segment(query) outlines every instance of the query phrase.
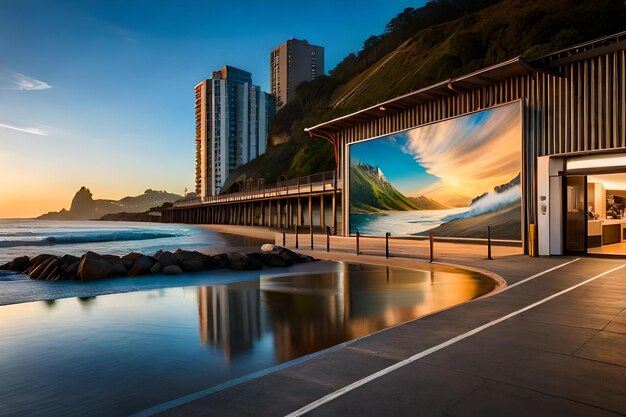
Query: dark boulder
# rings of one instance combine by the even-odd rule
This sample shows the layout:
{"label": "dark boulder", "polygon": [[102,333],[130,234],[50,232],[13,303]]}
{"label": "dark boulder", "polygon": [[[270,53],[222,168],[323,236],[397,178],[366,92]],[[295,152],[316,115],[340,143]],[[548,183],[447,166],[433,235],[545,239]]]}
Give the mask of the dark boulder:
{"label": "dark boulder", "polygon": [[29,268],[24,271],[23,272],[30,275],[32,272],[40,266],[47,261],[52,258],[56,258],[56,256],[55,255],[47,254],[40,254],[31,259]]}
{"label": "dark boulder", "polygon": [[133,252],[130,253],[126,255],[125,255],[121,258],[124,266],[127,270],[129,270],[133,267],[135,260],[145,255],[139,253]]}
{"label": "dark boulder", "polygon": [[174,253],[177,259],[182,263],[186,261],[198,261],[202,263],[208,258],[208,256],[197,251],[190,251],[178,249]]}
{"label": "dark boulder", "polygon": [[153,258],[148,256],[142,255],[135,259],[132,268],[127,271],[127,276],[139,276],[146,275],[150,274],[151,269],[156,262]]}
{"label": "dark boulder", "polygon": [[159,253],[155,254],[155,259],[157,259],[160,264],[164,267],[171,265],[180,265],[180,262],[177,256],[172,253],[173,252],[167,251],[159,251],[162,253]]}
{"label": "dark boulder", "polygon": [[114,263],[116,264],[112,264],[113,271],[115,276],[118,277],[126,276],[127,272],[127,271],[123,263]]}
{"label": "dark boulder", "polygon": [[162,273],[165,275],[179,275],[183,273],[183,272],[180,267],[179,267],[176,265],[170,265],[168,266],[163,268],[163,269]]}
{"label": "dark boulder", "polygon": [[93,281],[113,277],[113,268],[111,264],[102,259],[98,259],[91,257],[83,256],[78,266],[77,275],[78,280],[83,281]]}
{"label": "dark boulder", "polygon": [[298,263],[309,262],[317,260],[310,256],[294,252],[289,249],[279,246],[271,244],[264,244],[261,248],[263,252],[268,252],[279,256],[283,259],[291,259],[293,262]]}
{"label": "dark boulder", "polygon": [[257,270],[262,269],[262,263],[242,253],[237,252],[233,252],[228,254],[228,258],[231,269],[236,270]]}
{"label": "dark boulder", "polygon": [[61,277],[59,265],[60,263],[59,258],[50,258],[44,265],[44,267],[40,274],[38,279],[45,280],[59,280]]}
{"label": "dark boulder", "polygon": [[163,268],[161,264],[158,262],[152,266],[150,272],[152,275],[161,273]]}
{"label": "dark boulder", "polygon": [[220,254],[217,254],[210,257],[210,261],[213,268],[224,268],[228,267],[229,263],[228,255],[224,253]]}
{"label": "dark boulder", "polygon": [[7,263],[1,266],[0,265],[0,270],[7,270],[19,272],[22,272],[28,269],[30,265],[30,261],[28,256],[21,256],[23,257],[18,257]]}
{"label": "dark boulder", "polygon": [[200,260],[186,260],[181,262],[181,269],[185,272],[197,272],[205,270],[204,266],[204,262]]}

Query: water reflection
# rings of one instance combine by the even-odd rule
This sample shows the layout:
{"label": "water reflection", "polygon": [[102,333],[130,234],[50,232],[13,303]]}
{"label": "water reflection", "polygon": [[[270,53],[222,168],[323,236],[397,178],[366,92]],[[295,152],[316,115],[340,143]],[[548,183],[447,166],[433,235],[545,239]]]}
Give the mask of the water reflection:
{"label": "water reflection", "polygon": [[254,341],[260,340],[261,332],[259,297],[259,281],[225,285],[221,285],[210,287],[198,287],[198,294],[200,338],[203,343],[218,345],[226,358],[229,362],[235,354],[252,348]]}
{"label": "water reflection", "polygon": [[[93,297],[59,299],[54,302],[33,302],[0,307],[0,417],[22,415],[63,416],[124,416],[205,389],[307,354],[414,318],[481,295],[493,288],[493,281],[484,277],[452,269],[438,268],[435,273],[382,267],[334,264],[317,265],[319,269],[332,272],[296,276],[268,277],[224,285],[166,288]],[[206,275],[207,283],[217,277]]]}
{"label": "water reflection", "polygon": [[418,271],[395,268],[345,264],[340,272],[267,278],[258,281],[198,288],[200,338],[203,343],[218,346],[228,361],[238,354],[248,351],[267,333],[271,334],[277,362],[284,362],[415,318],[482,295],[494,288],[494,282],[477,274],[446,268],[436,271]]}

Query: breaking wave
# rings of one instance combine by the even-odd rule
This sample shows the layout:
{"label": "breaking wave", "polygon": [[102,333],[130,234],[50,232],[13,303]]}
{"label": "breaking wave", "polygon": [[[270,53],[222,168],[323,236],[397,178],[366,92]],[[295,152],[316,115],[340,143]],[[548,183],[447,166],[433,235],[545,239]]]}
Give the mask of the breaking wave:
{"label": "breaking wave", "polygon": [[0,247],[31,246],[49,246],[71,244],[75,244],[104,242],[149,240],[165,238],[171,238],[180,236],[186,234],[171,231],[157,230],[125,230],[123,231],[109,231],[95,232],[73,233],[39,237],[27,240],[8,240],[0,241]]}
{"label": "breaking wave", "polygon": [[516,202],[521,201],[521,187],[516,185],[500,193],[494,192],[490,192],[470,206],[468,210],[461,213],[448,216],[442,219],[444,222],[473,217],[487,213],[497,211],[505,208]]}

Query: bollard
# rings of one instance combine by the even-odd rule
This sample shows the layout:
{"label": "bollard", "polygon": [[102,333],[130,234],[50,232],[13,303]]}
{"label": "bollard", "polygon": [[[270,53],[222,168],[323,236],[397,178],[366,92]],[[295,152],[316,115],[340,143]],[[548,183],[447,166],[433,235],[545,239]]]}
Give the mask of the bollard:
{"label": "bollard", "polygon": [[313,250],[314,248],[314,240],[313,227],[311,224],[310,229],[310,249]]}
{"label": "bollard", "polygon": [[430,249],[430,263],[432,263],[434,258],[434,233],[432,232],[429,233]]}
{"label": "bollard", "polygon": [[331,230],[329,226],[326,226],[326,251],[329,252],[330,252],[330,236]]}
{"label": "bollard", "polygon": [[386,255],[386,258],[389,258],[389,240],[390,234],[388,231],[385,235],[385,241],[386,247],[385,251]]}
{"label": "bollard", "polygon": [[284,232],[282,232],[282,246],[285,247],[286,245],[286,233]]}
{"label": "bollard", "polygon": [[488,227],[488,241],[487,239],[488,247],[488,255],[487,259],[489,260],[493,260],[492,256],[491,245],[491,230],[489,225]]}
{"label": "bollard", "polygon": [[298,249],[299,245],[298,225],[296,223],[295,228],[295,248]]}
{"label": "bollard", "polygon": [[359,243],[359,239],[360,235],[358,229],[356,232],[356,255],[360,255]]}

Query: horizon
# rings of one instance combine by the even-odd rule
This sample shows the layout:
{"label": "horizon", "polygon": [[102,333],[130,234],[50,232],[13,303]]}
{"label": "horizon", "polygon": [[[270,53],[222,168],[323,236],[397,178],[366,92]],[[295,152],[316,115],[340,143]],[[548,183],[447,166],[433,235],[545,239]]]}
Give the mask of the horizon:
{"label": "horizon", "polygon": [[[184,8],[172,3],[155,5],[146,1],[128,2],[66,1],[59,5],[49,0],[30,0],[6,5],[0,19],[0,36],[9,41],[0,46],[0,52],[5,59],[0,68],[0,163],[6,170],[0,182],[0,218],[30,218],[68,207],[76,191],[83,185],[90,189],[96,199],[117,199],[141,194],[149,188],[180,194],[185,188],[194,189],[194,135],[193,86],[223,66],[230,65],[251,72],[254,84],[269,91],[269,51],[292,37],[325,47],[325,74],[351,52],[357,52],[369,36],[382,33],[389,20],[407,7],[421,7],[425,1],[372,2],[365,8],[361,2],[324,2],[319,6],[326,11],[320,24],[302,24],[302,16],[310,17],[308,8],[277,0],[269,5],[246,1],[239,3],[244,13],[234,13],[231,6],[199,2]],[[281,21],[281,25],[263,24],[270,19]],[[205,16],[221,16],[215,22]]]}

